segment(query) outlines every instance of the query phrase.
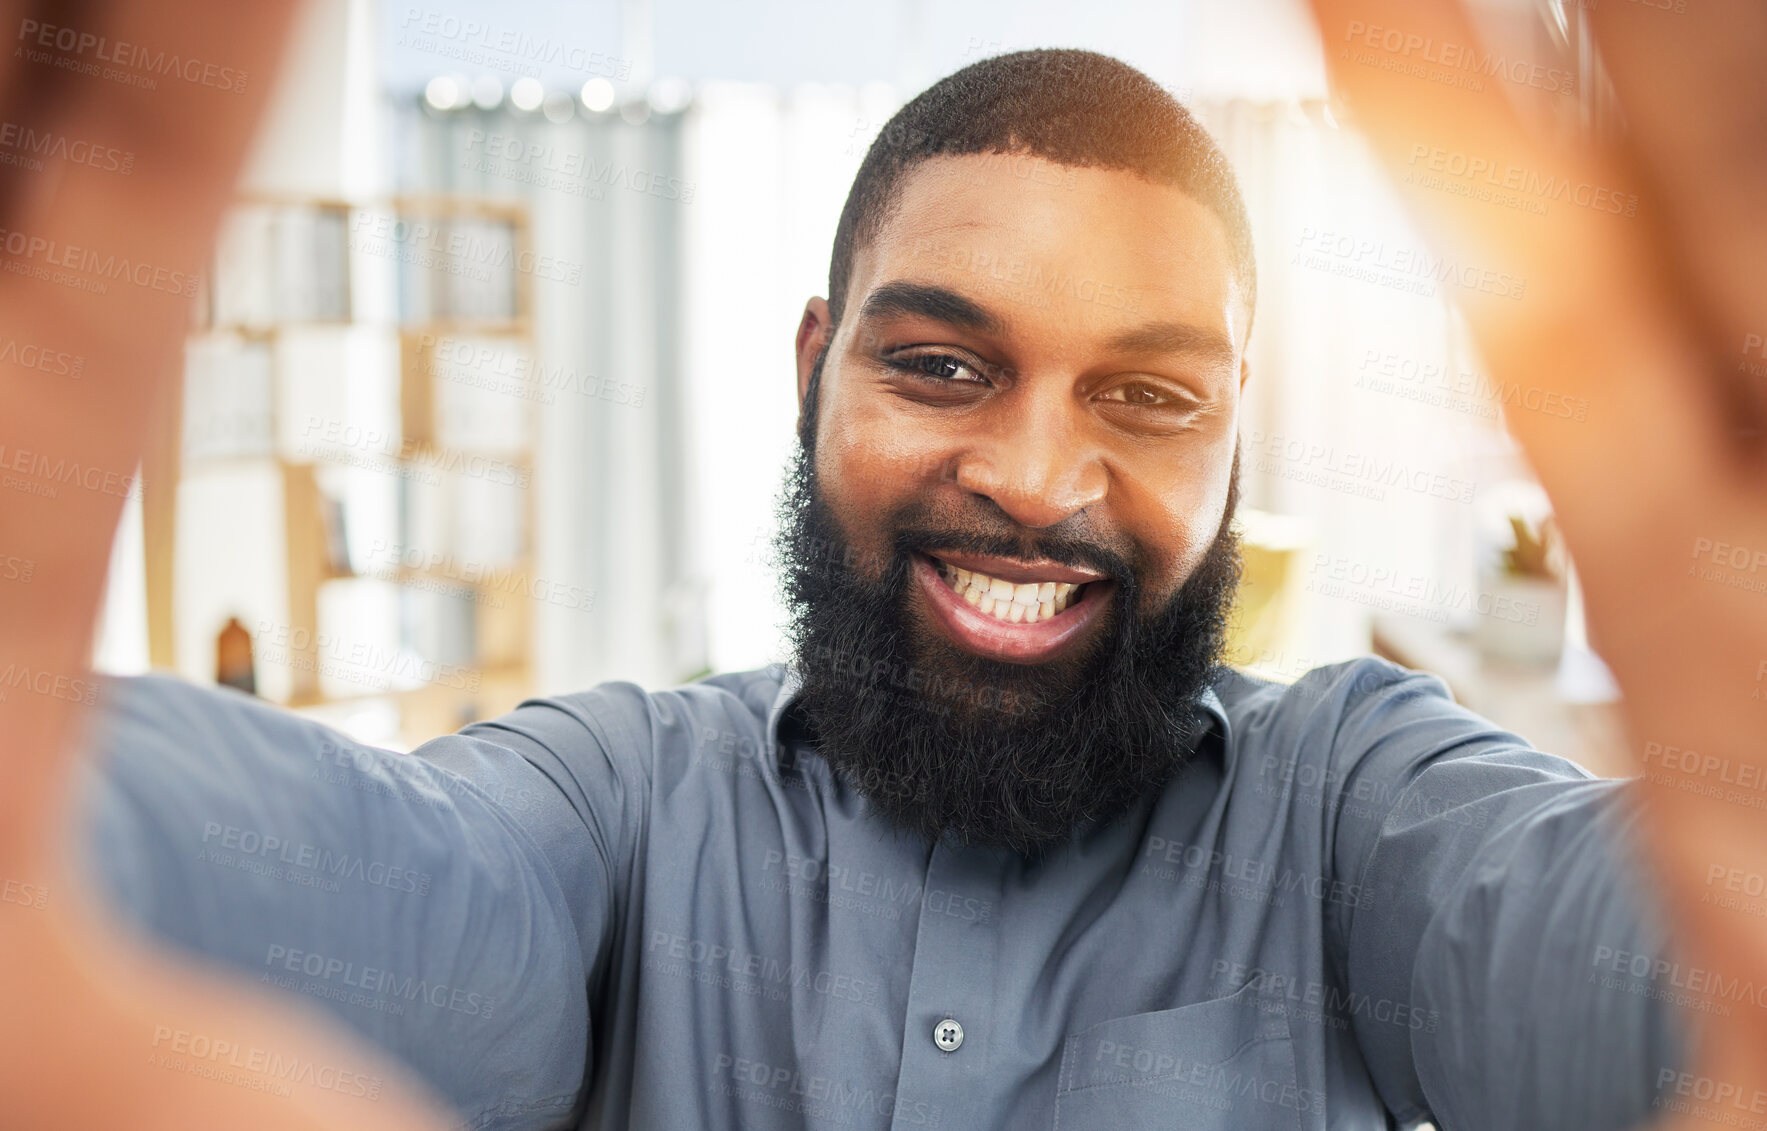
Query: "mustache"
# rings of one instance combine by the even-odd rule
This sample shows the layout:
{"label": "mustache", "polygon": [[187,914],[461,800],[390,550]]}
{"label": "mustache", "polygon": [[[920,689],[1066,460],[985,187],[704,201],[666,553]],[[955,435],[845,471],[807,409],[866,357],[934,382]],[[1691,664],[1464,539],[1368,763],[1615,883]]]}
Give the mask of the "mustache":
{"label": "mustache", "polygon": [[1133,593],[1146,566],[1145,555],[1133,547],[1119,548],[1098,537],[1086,528],[1086,520],[1079,514],[1049,528],[1029,529],[1000,514],[952,513],[946,508],[935,509],[921,502],[913,502],[890,516],[891,542],[901,565],[905,570],[909,554],[916,552],[937,558],[939,551],[1052,562],[1068,567],[1096,572],[1112,579],[1126,592]]}
{"label": "mustache", "polygon": [[1136,584],[1136,572],[1132,563],[1123,555],[1088,541],[1006,531],[980,531],[968,529],[937,529],[929,527],[898,528],[894,541],[900,555],[915,552],[938,558],[940,551],[1020,559],[1028,561],[1043,560],[1074,568],[1098,572],[1128,589]]}

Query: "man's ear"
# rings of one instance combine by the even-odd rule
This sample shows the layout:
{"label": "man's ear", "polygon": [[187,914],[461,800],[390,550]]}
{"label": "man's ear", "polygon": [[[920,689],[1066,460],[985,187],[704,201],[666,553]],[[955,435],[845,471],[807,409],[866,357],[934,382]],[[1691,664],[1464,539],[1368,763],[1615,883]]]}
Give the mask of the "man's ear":
{"label": "man's ear", "polygon": [[797,376],[797,390],[800,424],[811,377],[818,357],[829,341],[832,329],[829,307],[825,298],[813,297],[807,301],[796,335],[795,348]]}

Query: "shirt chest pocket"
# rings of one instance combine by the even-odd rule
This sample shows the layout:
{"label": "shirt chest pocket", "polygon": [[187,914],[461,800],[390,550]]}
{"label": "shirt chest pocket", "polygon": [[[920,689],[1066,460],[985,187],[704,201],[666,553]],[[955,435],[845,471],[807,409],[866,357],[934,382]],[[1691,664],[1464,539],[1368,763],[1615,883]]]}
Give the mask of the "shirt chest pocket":
{"label": "shirt chest pocket", "polygon": [[1305,1112],[1324,1113],[1323,1096],[1297,1087],[1295,1060],[1286,1013],[1279,1001],[1264,1001],[1250,984],[1230,996],[1173,1009],[1111,1019],[1066,1037],[1056,1100],[1055,1131],[1091,1131],[1154,1128],[1192,1131],[1300,1131]]}

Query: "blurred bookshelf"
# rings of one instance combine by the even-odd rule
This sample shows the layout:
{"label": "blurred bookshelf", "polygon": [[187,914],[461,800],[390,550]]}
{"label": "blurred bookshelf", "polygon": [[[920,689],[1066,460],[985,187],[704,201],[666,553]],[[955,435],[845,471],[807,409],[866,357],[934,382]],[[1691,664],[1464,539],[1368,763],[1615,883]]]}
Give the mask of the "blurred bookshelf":
{"label": "blurred bookshelf", "polygon": [[[227,219],[187,347],[181,418],[143,475],[149,642],[152,664],[197,679],[225,681],[392,745],[408,746],[514,707],[531,690],[534,592],[534,454],[538,428],[532,327],[532,224],[524,203],[470,196],[409,196],[357,201],[316,197],[253,195],[240,198]],[[240,628],[251,634],[251,670],[239,674]]]}

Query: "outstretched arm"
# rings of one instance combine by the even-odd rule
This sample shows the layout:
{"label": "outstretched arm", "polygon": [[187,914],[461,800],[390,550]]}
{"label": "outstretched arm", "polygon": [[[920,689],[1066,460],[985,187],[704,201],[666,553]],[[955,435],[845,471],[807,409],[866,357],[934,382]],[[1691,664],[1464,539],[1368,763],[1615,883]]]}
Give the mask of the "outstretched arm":
{"label": "outstretched arm", "polygon": [[[0,0],[0,122],[69,142],[42,157],[42,169],[0,164],[0,519],[0,557],[29,564],[0,579],[0,735],[0,994],[8,1004],[0,1035],[0,1087],[6,1125],[36,1129],[246,1127],[284,1131],[440,1127],[440,1111],[402,1074],[357,1041],[166,955],[124,942],[75,877],[58,832],[67,810],[76,747],[90,727],[88,652],[117,518],[155,417],[169,410],[194,288],[270,86],[296,5],[290,0],[114,0],[68,5]],[[385,1082],[374,1100],[317,1075],[280,1095],[260,1079],[272,1060],[348,1064]],[[126,82],[135,49],[233,71],[232,90],[161,73],[153,84]],[[135,152],[127,181],[68,158],[75,142]],[[190,1061],[198,1046],[207,1057],[225,1046],[230,1066],[189,1071],[167,1067],[167,1059]],[[30,364],[46,352],[80,358],[78,377]]]}
{"label": "outstretched arm", "polygon": [[[1767,9],[1748,0],[1696,0],[1669,7],[1627,2],[1575,6],[1593,27],[1628,123],[1623,135],[1568,137],[1518,83],[1436,83],[1397,63],[1410,44],[1478,46],[1480,30],[1457,0],[1311,0],[1346,115],[1365,132],[1397,180],[1418,144],[1590,186],[1626,186],[1644,201],[1633,218],[1556,204],[1544,217],[1401,183],[1399,189],[1443,252],[1527,278],[1527,298],[1520,303],[1467,292],[1462,304],[1495,380],[1588,399],[1585,423],[1525,412],[1507,420],[1550,495],[1583,579],[1592,635],[1621,685],[1636,748],[1698,752],[1644,768],[1641,856],[1656,871],[1684,962],[1730,984],[1767,980],[1767,922],[1720,897],[1729,877],[1767,873],[1767,828],[1757,808],[1727,796],[1719,774],[1759,781],[1767,768],[1767,714],[1759,700],[1767,670],[1767,599],[1756,584],[1767,554],[1767,392],[1761,343],[1767,316],[1767,175],[1760,139],[1767,83],[1758,61],[1767,37]],[[1767,1010],[1703,1014],[1691,1079],[1707,1081],[1698,1094],[1767,1099]]]}

